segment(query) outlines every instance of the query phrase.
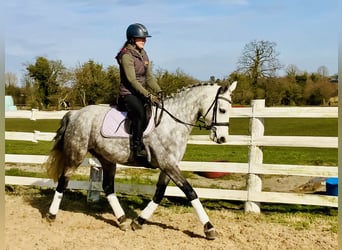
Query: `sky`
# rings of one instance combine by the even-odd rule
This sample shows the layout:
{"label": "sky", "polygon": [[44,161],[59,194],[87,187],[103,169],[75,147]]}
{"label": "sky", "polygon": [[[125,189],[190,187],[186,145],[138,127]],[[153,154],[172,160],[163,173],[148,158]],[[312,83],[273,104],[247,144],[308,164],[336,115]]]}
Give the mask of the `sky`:
{"label": "sky", "polygon": [[[13,0],[5,2],[5,72],[15,73],[20,81],[25,71],[25,65],[33,63],[38,56],[43,56],[51,60],[61,60],[65,67],[74,68],[92,59],[105,67],[117,64],[114,57],[125,41],[127,27],[133,23],[143,23],[152,37],[148,38],[145,48],[156,70],[166,70],[173,73],[179,70],[202,81],[209,80],[212,75],[218,78],[224,78],[237,69],[238,60],[241,56],[245,45],[254,40],[259,41],[264,40],[277,43],[275,49],[279,54],[278,58],[284,69],[289,65],[295,65],[300,71],[315,72],[321,66],[326,66],[330,75],[338,73],[338,0],[213,0],[72,0]],[[283,70],[278,72],[279,76],[285,74]]]}

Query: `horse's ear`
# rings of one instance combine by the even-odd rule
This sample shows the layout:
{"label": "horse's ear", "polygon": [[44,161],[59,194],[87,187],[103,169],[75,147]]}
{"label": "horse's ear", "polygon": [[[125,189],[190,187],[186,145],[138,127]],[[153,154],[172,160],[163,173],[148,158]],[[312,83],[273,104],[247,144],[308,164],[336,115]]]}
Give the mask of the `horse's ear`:
{"label": "horse's ear", "polygon": [[228,86],[224,85],[225,86],[221,86],[219,89],[219,94],[223,94],[228,90]]}
{"label": "horse's ear", "polygon": [[235,90],[237,85],[237,81],[234,81],[229,87],[229,91],[232,92]]}

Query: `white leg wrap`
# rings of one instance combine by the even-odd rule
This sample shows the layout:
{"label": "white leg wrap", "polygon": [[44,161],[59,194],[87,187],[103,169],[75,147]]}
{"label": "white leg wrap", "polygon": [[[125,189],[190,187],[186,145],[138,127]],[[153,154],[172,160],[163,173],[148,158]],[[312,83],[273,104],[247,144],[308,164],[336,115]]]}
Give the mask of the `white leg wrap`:
{"label": "white leg wrap", "polygon": [[59,209],[60,205],[63,195],[63,193],[58,193],[60,192],[55,191],[54,197],[49,209],[49,213],[55,215],[57,214]]}
{"label": "white leg wrap", "polygon": [[143,211],[141,212],[140,217],[144,219],[149,219],[152,215],[158,206],[158,204],[157,204],[152,201],[149,202],[149,203]]}
{"label": "white leg wrap", "polygon": [[122,208],[118,200],[116,195],[115,194],[111,194],[107,196],[107,199],[112,208],[113,211],[115,216],[117,217],[115,218],[119,218],[124,215],[125,215],[125,213]]}
{"label": "white leg wrap", "polygon": [[209,218],[202,205],[199,199],[198,198],[193,200],[192,199],[191,203],[195,210],[198,216],[200,221],[203,225],[207,223],[208,221],[209,223]]}

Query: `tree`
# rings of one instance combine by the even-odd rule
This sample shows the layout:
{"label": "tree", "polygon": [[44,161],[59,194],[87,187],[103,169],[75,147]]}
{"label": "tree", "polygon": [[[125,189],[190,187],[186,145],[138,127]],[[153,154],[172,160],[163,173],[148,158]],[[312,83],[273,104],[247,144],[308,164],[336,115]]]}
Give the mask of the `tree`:
{"label": "tree", "polygon": [[251,90],[251,85],[248,76],[245,74],[240,73],[236,71],[233,71],[229,76],[229,78],[230,82],[237,81],[238,81],[238,84],[236,90],[234,91],[233,98],[233,103],[237,104],[246,105],[250,104],[250,103],[253,98],[253,93]]}
{"label": "tree", "polygon": [[17,86],[18,82],[16,74],[10,72],[6,72],[5,75],[5,85],[6,87],[13,86]]}
{"label": "tree", "polygon": [[117,97],[119,96],[120,76],[120,72],[118,67],[114,66],[109,66],[106,71],[106,79],[108,82],[109,88],[111,89],[104,98],[104,102],[107,103],[111,104],[116,103]]}
{"label": "tree", "polygon": [[287,66],[285,72],[286,70],[286,75],[289,80],[294,83],[296,82],[296,76],[300,74],[300,71],[296,65],[292,64],[291,64]]}
{"label": "tree", "polygon": [[17,78],[15,74],[10,72],[6,72],[5,75],[5,93],[6,95],[10,95],[14,97],[17,95],[17,90],[19,89],[17,85]]}
{"label": "tree", "polygon": [[81,102],[82,106],[90,105],[91,104],[104,103],[108,100],[107,95],[113,95],[112,90],[113,90],[111,84],[108,79],[106,72],[103,68],[102,64],[96,63],[92,60],[89,61],[78,67],[75,71],[75,84],[74,89],[76,92],[78,97]]}
{"label": "tree", "polygon": [[338,87],[336,84],[332,83],[327,79],[322,78],[322,79],[317,80],[316,82],[310,81],[306,84],[304,92],[304,96],[306,100],[306,104],[311,105],[324,105],[328,103],[329,98],[330,98],[337,95],[338,93]]}
{"label": "tree", "polygon": [[35,91],[35,86],[34,88],[35,83],[34,79],[30,77],[28,72],[26,72],[22,80],[23,90],[23,94],[25,98],[24,105],[24,106],[28,106],[32,108],[37,108],[36,104]]}
{"label": "tree", "polygon": [[18,82],[17,77],[14,73],[8,72],[6,72],[5,75],[5,95],[9,95],[12,96],[16,105],[21,105],[23,100],[22,96],[22,92],[20,87],[18,86]]}
{"label": "tree", "polygon": [[258,41],[255,40],[245,45],[241,56],[238,61],[238,66],[237,71],[248,75],[251,81],[252,87],[253,87],[254,97],[258,97],[257,92],[258,85],[261,78],[267,78],[274,77],[277,70],[283,68],[278,59],[279,53],[275,50],[276,44],[275,42],[265,41],[264,40]]}
{"label": "tree", "polygon": [[28,72],[28,76],[34,80],[35,90],[35,95],[36,101],[40,108],[46,109],[51,105],[58,105],[58,101],[59,93],[64,78],[62,77],[66,69],[60,60],[56,61],[50,60],[44,57],[37,57],[35,64],[30,64],[25,67]]}
{"label": "tree", "polygon": [[302,86],[305,86],[309,77],[307,72],[304,72],[295,76],[296,83]]}
{"label": "tree", "polygon": [[327,67],[325,66],[320,66],[317,70],[317,72],[321,77],[326,78],[328,77],[329,72]]}
{"label": "tree", "polygon": [[299,74],[300,72],[299,68],[295,65],[293,64],[291,64],[286,67],[286,72],[287,76],[295,76]]}
{"label": "tree", "polygon": [[158,83],[161,88],[167,95],[175,92],[183,87],[197,83],[199,81],[194,78],[186,74],[178,68],[175,73],[171,73],[166,70],[160,70],[162,69],[156,71],[156,78]]}

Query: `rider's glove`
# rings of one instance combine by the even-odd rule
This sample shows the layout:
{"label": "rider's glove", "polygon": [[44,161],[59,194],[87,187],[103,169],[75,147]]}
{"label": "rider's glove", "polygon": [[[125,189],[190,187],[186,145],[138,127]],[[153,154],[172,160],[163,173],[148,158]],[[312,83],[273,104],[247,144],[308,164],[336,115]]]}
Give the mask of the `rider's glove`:
{"label": "rider's glove", "polygon": [[160,91],[157,93],[157,97],[158,95],[159,100],[162,100],[164,96],[164,92],[162,91]]}
{"label": "rider's glove", "polygon": [[160,101],[158,97],[152,94],[149,94],[148,97],[149,101],[154,105],[160,106],[158,105],[160,105]]}

